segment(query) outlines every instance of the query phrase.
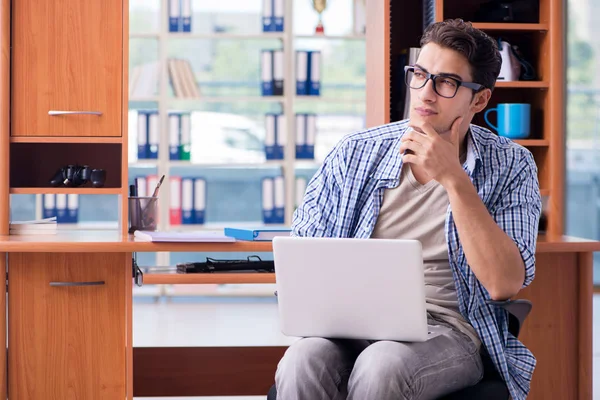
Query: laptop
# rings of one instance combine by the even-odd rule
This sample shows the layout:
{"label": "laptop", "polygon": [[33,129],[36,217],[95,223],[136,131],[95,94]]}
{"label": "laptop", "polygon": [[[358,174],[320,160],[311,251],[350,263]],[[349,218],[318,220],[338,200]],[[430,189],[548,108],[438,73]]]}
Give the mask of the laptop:
{"label": "laptop", "polygon": [[285,237],[274,237],[273,250],[280,326],[283,334],[288,336],[407,341],[426,341],[450,329],[439,326],[428,326],[425,302],[423,261],[421,243],[415,240]]}

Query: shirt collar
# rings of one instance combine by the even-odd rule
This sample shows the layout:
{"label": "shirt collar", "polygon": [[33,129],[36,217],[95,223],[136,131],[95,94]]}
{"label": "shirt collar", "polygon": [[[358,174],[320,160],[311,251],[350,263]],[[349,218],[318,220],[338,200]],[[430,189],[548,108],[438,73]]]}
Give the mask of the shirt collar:
{"label": "shirt collar", "polygon": [[[390,150],[386,154],[381,161],[380,166],[372,176],[379,180],[399,180],[402,163],[402,157],[399,151],[402,136],[408,131],[409,127],[407,124],[400,127],[397,139]],[[481,164],[481,155],[479,147],[477,131],[472,129],[473,125],[471,125],[466,136],[467,140],[467,154],[466,161],[463,167],[472,179],[478,171]]]}

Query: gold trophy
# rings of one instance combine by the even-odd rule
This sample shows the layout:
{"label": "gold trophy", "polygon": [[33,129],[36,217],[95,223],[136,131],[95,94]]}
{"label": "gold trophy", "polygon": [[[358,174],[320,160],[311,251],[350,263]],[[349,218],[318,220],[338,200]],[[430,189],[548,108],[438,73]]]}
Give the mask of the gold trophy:
{"label": "gold trophy", "polygon": [[322,12],[326,9],[327,5],[327,0],[312,0],[312,4],[314,9],[318,14],[319,16],[319,20],[317,25],[315,29],[315,33],[318,34],[324,34],[324,27],[322,23]]}

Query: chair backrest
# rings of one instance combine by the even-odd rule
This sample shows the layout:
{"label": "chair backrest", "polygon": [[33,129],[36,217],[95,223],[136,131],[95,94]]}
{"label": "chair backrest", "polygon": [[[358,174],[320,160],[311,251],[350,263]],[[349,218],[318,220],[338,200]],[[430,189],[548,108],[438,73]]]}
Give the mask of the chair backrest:
{"label": "chair backrest", "polygon": [[532,304],[529,300],[521,299],[517,299],[504,302],[493,302],[500,306],[509,312],[509,324],[508,329],[510,333],[516,337],[518,336],[525,320],[529,314],[532,308]]}

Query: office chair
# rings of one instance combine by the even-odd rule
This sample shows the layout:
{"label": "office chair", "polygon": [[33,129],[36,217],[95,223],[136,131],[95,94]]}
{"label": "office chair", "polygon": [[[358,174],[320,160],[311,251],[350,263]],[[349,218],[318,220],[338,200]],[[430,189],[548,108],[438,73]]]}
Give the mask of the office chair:
{"label": "office chair", "polygon": [[[484,376],[480,382],[473,386],[465,388],[440,398],[439,400],[477,400],[481,399],[492,400],[509,400],[509,393],[508,389],[489,358],[484,357]],[[533,304],[528,300],[516,299],[518,300],[500,301],[488,301],[488,304],[492,304],[503,308],[509,312],[509,324],[508,329],[511,334],[517,337],[526,318],[530,312]],[[274,384],[270,389],[267,395],[267,400],[277,400],[277,392]]]}

